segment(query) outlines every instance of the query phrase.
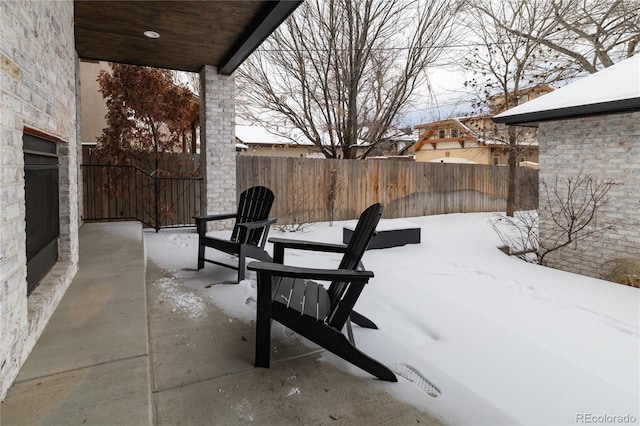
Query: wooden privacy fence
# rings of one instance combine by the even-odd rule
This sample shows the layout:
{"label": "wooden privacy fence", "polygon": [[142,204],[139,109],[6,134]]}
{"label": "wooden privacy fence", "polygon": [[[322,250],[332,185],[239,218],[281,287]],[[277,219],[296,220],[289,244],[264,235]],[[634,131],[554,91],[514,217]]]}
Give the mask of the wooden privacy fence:
{"label": "wooden privacy fence", "polygon": [[134,166],[115,165],[86,164],[82,166],[84,190],[83,220],[90,221],[137,220],[148,226],[158,230],[163,227],[184,227],[196,225],[193,216],[200,216],[200,194],[202,177],[156,177]]}
{"label": "wooden privacy fence", "polygon": [[[428,163],[388,160],[346,160],[237,156],[237,188],[238,192],[255,185],[263,185],[272,189],[276,197],[271,216],[277,217],[279,223],[284,224],[354,219],[370,204],[381,202],[384,206],[384,218],[410,217],[450,213],[505,211],[509,170],[503,166],[439,163]],[[516,209],[521,210],[536,209],[538,205],[538,170],[518,168],[516,179]]]}

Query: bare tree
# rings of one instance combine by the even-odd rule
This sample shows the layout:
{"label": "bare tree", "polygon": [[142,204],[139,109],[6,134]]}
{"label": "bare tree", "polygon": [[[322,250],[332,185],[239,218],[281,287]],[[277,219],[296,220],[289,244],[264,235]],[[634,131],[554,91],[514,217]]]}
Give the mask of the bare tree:
{"label": "bare tree", "polygon": [[365,157],[383,137],[404,109],[409,107],[413,95],[427,78],[426,70],[443,54],[445,42],[453,39],[453,19],[457,11],[457,0],[332,0],[309,0],[302,4],[296,11],[237,72],[239,100],[244,101],[245,108],[239,112],[253,122],[261,123],[272,131],[295,140],[288,130],[295,129],[298,134],[312,142],[327,158],[357,158],[357,145],[368,147],[360,157]]}
{"label": "bare tree", "polygon": [[[508,0],[501,2],[489,0],[475,0],[468,5],[468,20],[470,28],[478,42],[469,53],[464,64],[466,69],[472,73],[471,78],[466,82],[466,86],[474,90],[478,99],[477,107],[484,103],[491,113],[501,112],[490,106],[497,97],[502,98],[500,111],[518,105],[524,90],[547,84],[565,77],[567,68],[557,62],[557,54],[541,45],[538,41],[506,29],[517,28],[528,34],[541,18],[537,2],[545,0]],[[501,141],[508,150],[508,190],[506,214],[512,217],[515,211],[516,193],[516,171],[520,130],[510,126],[501,132],[497,132],[492,136],[494,140]]]}
{"label": "bare tree", "polygon": [[186,86],[194,95],[198,97],[200,93],[200,74],[196,73],[183,71],[173,70],[173,79],[174,85],[179,86]]}
{"label": "bare tree", "polygon": [[481,7],[483,13],[493,17],[503,30],[517,36],[522,37],[558,52],[576,70],[594,73],[603,68],[608,67],[622,59],[634,56],[640,49],[640,2],[636,0],[533,0],[529,1],[518,1],[523,9],[535,7],[539,18],[530,27],[513,26],[499,20],[490,7]]}

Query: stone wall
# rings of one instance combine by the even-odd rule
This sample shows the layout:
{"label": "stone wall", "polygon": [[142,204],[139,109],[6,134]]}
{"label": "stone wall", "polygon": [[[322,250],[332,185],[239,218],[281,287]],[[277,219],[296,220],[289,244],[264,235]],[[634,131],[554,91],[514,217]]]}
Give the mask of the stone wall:
{"label": "stone wall", "polygon": [[[78,152],[76,140],[76,70],[77,58],[74,46],[73,19],[73,0],[51,2],[29,1],[0,2],[0,94],[2,99],[0,113],[0,161],[2,168],[0,178],[0,316],[0,400],[5,398],[7,389],[15,378],[77,270],[78,250]],[[37,289],[27,299],[24,170],[22,139],[25,128],[46,135],[57,142],[58,150],[60,189],[60,223],[59,260]]]}
{"label": "stone wall", "polygon": [[[201,194],[207,194],[201,198],[201,212],[208,214],[232,213],[236,211],[236,175],[235,126],[235,89],[233,77],[218,74],[216,67],[207,65],[200,73],[201,85],[200,95],[201,151],[201,173],[203,178]],[[225,229],[232,225],[234,221],[209,221],[209,230]]]}
{"label": "stone wall", "polygon": [[[565,181],[580,174],[600,180],[611,179],[616,183],[609,192],[609,202],[597,211],[596,220],[598,224],[613,223],[614,229],[603,234],[595,235],[582,242],[576,243],[549,255],[548,262],[549,266],[598,278],[611,279],[622,262],[640,259],[640,112],[633,112],[550,122],[540,124],[540,179]],[[549,240],[557,232],[553,227],[542,225],[541,230],[541,240]],[[540,188],[541,224],[546,222],[549,212],[542,209],[544,192]]]}

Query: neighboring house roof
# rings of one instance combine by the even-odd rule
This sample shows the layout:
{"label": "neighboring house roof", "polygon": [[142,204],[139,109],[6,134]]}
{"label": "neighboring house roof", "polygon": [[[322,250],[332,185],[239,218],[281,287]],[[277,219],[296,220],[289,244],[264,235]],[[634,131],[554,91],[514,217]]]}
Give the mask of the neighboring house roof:
{"label": "neighboring house roof", "polygon": [[461,127],[475,138],[480,142],[486,145],[504,145],[505,141],[489,138],[484,137],[481,132],[473,129],[466,124],[475,120],[487,120],[492,117],[485,115],[480,116],[475,116],[455,118],[453,119],[458,122]]}
{"label": "neighboring house roof", "polygon": [[[517,91],[511,91],[508,95],[510,103],[517,99],[517,105],[528,102],[536,98],[553,91],[554,89],[548,85],[528,87]],[[489,100],[491,112],[494,115],[506,110],[506,98],[504,94],[500,95],[495,95],[490,97]]]}
{"label": "neighboring house roof", "polygon": [[[487,145],[499,144],[504,145],[503,141],[496,140],[489,138],[483,137],[482,133],[470,127],[467,123],[477,121],[489,120],[492,116],[484,115],[477,115],[479,116],[457,117],[414,126],[417,129],[427,129],[427,131],[418,141],[413,150],[418,152],[425,143],[451,142],[453,140],[464,144],[464,141],[475,141]],[[445,127],[451,127],[456,126],[461,131],[458,137],[441,139],[430,139],[430,136],[434,134],[439,130]]]}
{"label": "neighboring house roof", "polygon": [[243,125],[236,125],[236,138],[246,144],[273,145],[294,145],[309,146],[314,145],[302,135],[296,137],[292,134],[293,138],[289,138],[270,132],[267,128],[259,126]]}
{"label": "neighboring house roof", "polygon": [[640,110],[640,53],[603,70],[583,78],[564,87],[499,114],[493,118],[495,122],[513,125],[535,126],[542,121],[556,120],[609,113],[615,113]]}
{"label": "neighboring house roof", "polygon": [[[300,130],[293,128],[280,128],[279,132],[274,132],[265,127],[252,125],[236,125],[236,138],[245,144],[280,145],[296,145],[308,147],[315,146]],[[409,143],[415,140],[415,136],[406,134],[398,130],[391,129],[387,134],[386,139],[396,141],[405,141]],[[329,134],[325,132],[320,135],[324,144],[328,147],[330,144]],[[359,139],[356,146],[363,148],[369,146],[369,144]]]}

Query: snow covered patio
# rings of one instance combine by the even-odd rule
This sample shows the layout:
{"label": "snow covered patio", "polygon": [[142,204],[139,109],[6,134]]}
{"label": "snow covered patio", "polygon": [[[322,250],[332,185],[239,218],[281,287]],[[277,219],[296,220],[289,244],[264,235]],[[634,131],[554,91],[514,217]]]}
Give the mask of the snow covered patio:
{"label": "snow covered patio", "polygon": [[[139,223],[115,223],[85,224],[80,231],[80,270],[1,405],[0,420],[1,425],[139,425],[146,424],[229,425],[254,423],[268,425],[333,424],[337,421],[346,424],[441,424],[433,417],[410,404],[394,399],[370,377],[358,378],[327,363],[318,361],[318,350],[298,344],[282,344],[272,358],[271,370],[253,368],[254,325],[228,316],[210,301],[178,283],[172,274],[172,267],[162,271],[150,260],[146,262],[143,241],[147,240],[147,252],[154,249],[150,245],[164,240],[175,255],[182,258],[186,243],[196,236],[194,229],[159,234],[143,232]],[[208,283],[215,278],[208,269]]]}
{"label": "snow covered patio", "polygon": [[[515,425],[614,423],[637,424],[640,419],[640,293],[638,289],[526,263],[496,249],[500,242],[488,222],[492,214],[457,214],[403,219],[421,227],[422,243],[366,252],[363,263],[376,274],[358,301],[356,309],[376,322],[381,330],[354,329],[356,343],[364,352],[389,365],[401,376],[398,383],[381,382],[329,353],[309,345],[274,322],[272,368],[253,369],[255,301],[255,277],[233,285],[234,271],[211,265],[195,272],[197,235],[193,229],[141,233],[137,224],[87,224],[82,228],[80,280],[95,279],[96,265],[83,268],[93,246],[104,245],[105,238],[121,242],[101,253],[106,272],[117,279],[84,283],[95,297],[84,296],[84,316],[66,316],[74,328],[94,318],[112,318],[119,332],[109,331],[104,337],[109,342],[85,357],[95,365],[70,365],[66,370],[24,378],[22,371],[2,406],[2,424],[106,423],[133,424],[146,415],[150,423],[161,424],[406,424]],[[142,320],[115,296],[122,291],[118,262],[131,256],[123,249],[143,242],[147,260],[145,301],[136,295],[139,310],[148,309]],[[314,224],[304,233],[286,233],[286,237],[341,243],[344,222]],[[144,319],[147,332],[139,352],[103,356]],[[41,348],[48,344],[73,357],[79,343],[66,347],[46,337],[52,326],[58,338],[78,331],[60,332],[58,311],[30,357],[38,360]],[[284,259],[290,264],[335,267],[340,257],[293,251]],[[66,298],[78,309],[74,281]],[[132,385],[147,372],[139,390],[131,391]],[[86,233],[99,226],[100,238]],[[110,381],[94,374],[111,374]],[[143,362],[134,369],[128,363]],[[130,415],[129,408],[143,417]],[[38,398],[27,399],[28,391]],[[126,384],[128,392],[117,391]],[[32,369],[28,360],[24,372]],[[94,330],[92,340],[100,341]]]}
{"label": "snow covered patio", "polygon": [[[421,227],[422,243],[381,250],[370,250],[365,254],[364,265],[376,274],[357,302],[356,310],[378,323],[379,332],[355,327],[356,344],[366,353],[399,371],[408,366],[437,388],[442,395],[433,398],[404,381],[399,385],[377,382],[365,373],[326,352],[321,352],[321,359],[368,381],[372,385],[439,417],[448,424],[552,424],[557,425],[585,423],[588,415],[630,416],[639,421],[640,295],[638,289],[527,263],[505,255],[497,247],[502,243],[489,224],[492,214],[457,214],[401,219]],[[155,284],[180,297],[174,300],[175,311],[197,316],[199,303],[213,303],[238,321],[248,324],[255,318],[255,281],[251,278],[237,285],[210,284],[233,280],[233,272],[210,266],[199,272],[192,271],[196,247],[196,235],[167,231],[159,234],[146,233],[147,251],[150,260],[164,267],[174,277]],[[340,243],[345,222],[335,222],[332,226],[317,223],[303,233],[287,233],[286,237]],[[336,268],[340,255],[293,252],[284,259],[289,264]],[[271,333],[280,336],[280,351],[298,341],[275,323]],[[194,299],[188,303],[184,298],[188,295]]]}

